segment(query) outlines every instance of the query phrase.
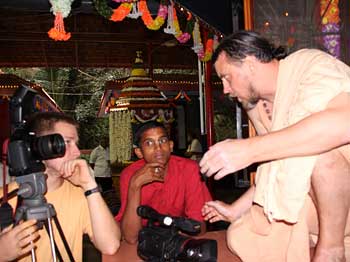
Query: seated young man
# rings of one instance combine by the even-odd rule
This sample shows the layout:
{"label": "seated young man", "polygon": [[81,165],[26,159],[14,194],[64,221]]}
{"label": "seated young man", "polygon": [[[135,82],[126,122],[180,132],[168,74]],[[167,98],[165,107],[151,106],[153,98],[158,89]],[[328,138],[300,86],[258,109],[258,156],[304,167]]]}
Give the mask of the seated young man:
{"label": "seated young man", "polygon": [[[54,112],[35,113],[28,122],[28,130],[32,131],[38,136],[59,134],[63,137],[65,144],[65,152],[64,156],[48,160],[44,160],[47,189],[45,196],[47,202],[53,205],[57,214],[57,217],[75,261],[82,261],[83,245],[83,234],[88,234],[97,249],[103,254],[114,254],[120,246],[120,230],[101,195],[88,164],[85,160],[79,159],[80,153],[78,146],[78,124],[69,116]],[[52,256],[48,234],[44,228],[31,236],[36,229],[33,227],[34,219],[13,228],[8,228],[0,233],[0,261],[11,261],[15,258],[22,262],[27,261],[32,261],[30,249],[35,246],[36,261],[51,261]],[[58,250],[62,256],[62,261],[71,261],[67,253],[54,222],[52,220],[52,226]],[[9,204],[14,208],[18,205],[16,197],[9,200]],[[9,192],[19,186],[13,182],[9,187]],[[34,243],[28,243],[38,237]]]}
{"label": "seated young man", "polygon": [[160,213],[172,216],[180,216],[196,220],[201,222],[202,232],[206,232],[206,227],[201,213],[201,209],[205,202],[212,198],[206,186],[205,182],[201,180],[198,164],[192,160],[172,155],[173,143],[169,138],[166,129],[162,124],[155,121],[149,121],[140,126],[135,134],[135,153],[140,159],[123,170],[120,178],[121,208],[115,219],[120,222],[123,238],[130,243],[136,243],[139,230],[143,227],[142,219],[137,214],[137,207],[140,205],[147,205],[153,208]]}

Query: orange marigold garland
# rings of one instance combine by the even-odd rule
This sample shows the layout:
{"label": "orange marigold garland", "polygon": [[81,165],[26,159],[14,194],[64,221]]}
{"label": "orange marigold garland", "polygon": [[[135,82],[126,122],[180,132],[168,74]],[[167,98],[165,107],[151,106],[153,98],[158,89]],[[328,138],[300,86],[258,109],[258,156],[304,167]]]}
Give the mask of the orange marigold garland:
{"label": "orange marigold garland", "polygon": [[50,0],[50,2],[52,6],[51,10],[55,16],[54,27],[49,30],[48,33],[49,37],[57,41],[66,41],[71,38],[71,34],[66,32],[64,27],[64,23],[63,19],[67,17],[69,14],[71,10],[71,4],[74,0]]}
{"label": "orange marigold garland", "polygon": [[133,5],[132,3],[125,2],[121,4],[119,4],[121,5],[117,8],[113,10],[113,13],[111,17],[110,16],[110,20],[116,22],[124,20],[125,17],[131,12]]}
{"label": "orange marigold garland", "polygon": [[162,1],[160,2],[158,11],[157,16],[155,19],[153,19],[148,9],[146,0],[140,0],[138,4],[138,8],[141,13],[142,11],[142,19],[147,28],[153,30],[158,30],[164,23],[167,16],[167,6],[162,3]]}

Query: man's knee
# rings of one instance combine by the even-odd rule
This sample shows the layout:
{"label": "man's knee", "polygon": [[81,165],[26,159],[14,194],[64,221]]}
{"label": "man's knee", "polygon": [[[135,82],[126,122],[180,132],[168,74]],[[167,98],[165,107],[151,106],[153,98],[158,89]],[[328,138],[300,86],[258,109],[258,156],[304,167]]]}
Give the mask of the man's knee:
{"label": "man's knee", "polygon": [[312,178],[312,182],[321,182],[328,183],[330,182],[329,177],[333,176],[332,180],[339,178],[341,179],[349,177],[350,180],[350,159],[347,159],[347,156],[342,153],[341,149],[336,149],[325,153],[318,156],[316,163],[313,170]]}

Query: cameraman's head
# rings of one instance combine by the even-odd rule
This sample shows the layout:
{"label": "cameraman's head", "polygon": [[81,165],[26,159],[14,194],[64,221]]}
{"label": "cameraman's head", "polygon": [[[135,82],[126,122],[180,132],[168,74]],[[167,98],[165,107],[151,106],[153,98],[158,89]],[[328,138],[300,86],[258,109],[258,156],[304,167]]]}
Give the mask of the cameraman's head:
{"label": "cameraman's head", "polygon": [[46,172],[48,175],[53,174],[57,174],[61,167],[64,162],[68,160],[72,160],[77,158],[81,155],[79,149],[77,145],[78,141],[78,133],[77,131],[78,125],[74,119],[69,116],[62,113],[54,112],[41,112],[33,114],[28,120],[27,125],[28,131],[34,132],[37,136],[41,136],[53,134],[61,134],[65,142],[66,151],[64,156],[57,158],[43,161],[46,167]]}
{"label": "cameraman's head", "polygon": [[163,165],[167,164],[170,158],[171,153],[173,149],[173,141],[170,140],[166,129],[164,125],[156,121],[148,121],[143,124],[136,130],[134,138],[135,152],[138,158],[143,159],[148,163],[159,163]]}

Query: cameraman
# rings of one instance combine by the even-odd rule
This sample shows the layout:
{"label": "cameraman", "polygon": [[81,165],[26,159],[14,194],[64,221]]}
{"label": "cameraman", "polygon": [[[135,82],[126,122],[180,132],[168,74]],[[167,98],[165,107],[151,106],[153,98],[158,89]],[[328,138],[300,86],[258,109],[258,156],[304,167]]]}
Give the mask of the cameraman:
{"label": "cameraman", "polygon": [[120,177],[121,208],[115,219],[120,222],[123,237],[126,241],[132,244],[137,243],[138,235],[139,231],[145,223],[137,214],[137,207],[140,205],[147,205],[153,208],[159,213],[166,214],[173,216],[190,218],[201,222],[202,233],[206,231],[206,226],[201,213],[201,209],[205,202],[212,198],[205,184],[201,179],[198,164],[193,160],[171,155],[173,148],[173,141],[169,140],[168,134],[164,125],[156,121],[148,121],[141,125],[137,130],[134,137],[135,147],[135,153],[140,159],[123,170]]}
{"label": "cameraman", "polygon": [[[47,192],[45,195],[47,202],[54,206],[61,226],[68,244],[76,261],[82,261],[82,252],[83,234],[88,234],[95,246],[104,254],[112,254],[116,252],[120,243],[120,230],[97,188],[97,185],[90,170],[89,166],[85,160],[79,159],[80,153],[77,145],[78,141],[77,123],[70,117],[63,114],[52,112],[35,113],[28,123],[28,130],[34,132],[38,136],[48,135],[57,133],[62,135],[65,142],[66,151],[63,157],[43,161],[46,167],[45,173],[47,176]],[[45,230],[39,230],[40,237],[36,243],[35,255],[38,261],[47,261],[51,256],[51,251],[48,234]],[[69,261],[66,251],[62,243],[55,225],[53,223],[53,230],[56,237],[55,241],[64,261]],[[20,261],[31,261],[30,252],[20,257]],[[11,199],[10,204],[15,207],[18,199]],[[5,250],[10,245],[6,245],[0,247]],[[90,194],[85,195],[83,194],[91,189]],[[17,186],[12,184],[10,190]]]}

